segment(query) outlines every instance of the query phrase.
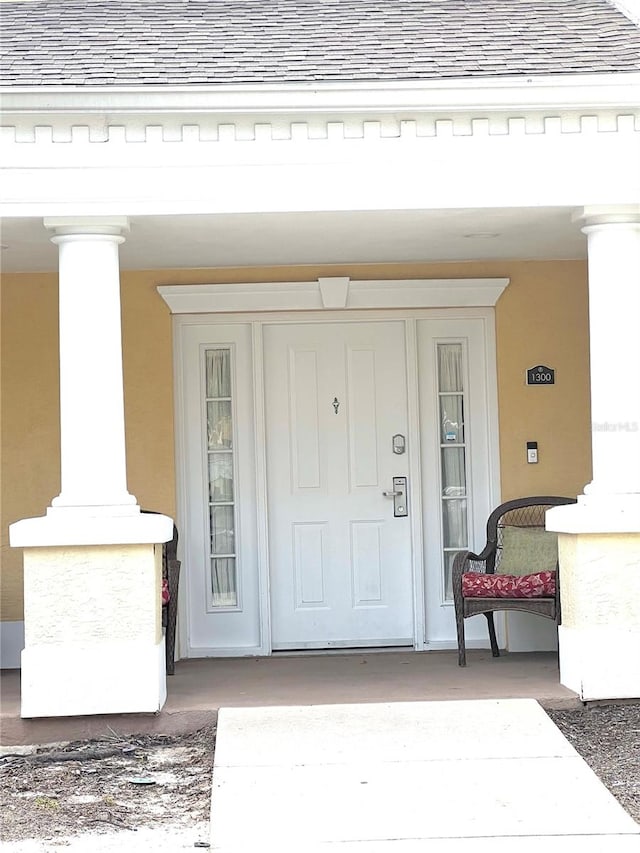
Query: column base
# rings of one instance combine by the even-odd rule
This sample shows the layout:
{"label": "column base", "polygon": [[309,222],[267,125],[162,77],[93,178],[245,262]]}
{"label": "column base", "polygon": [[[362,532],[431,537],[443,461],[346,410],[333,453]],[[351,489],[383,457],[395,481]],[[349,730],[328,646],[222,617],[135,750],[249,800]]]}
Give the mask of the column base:
{"label": "column base", "polygon": [[546,528],[558,532],[560,586],[562,623],[558,630],[561,683],[578,694],[583,701],[626,699],[640,699],[640,520],[639,496],[612,496],[607,506],[600,498],[581,498],[578,504],[557,507],[547,512]]}
{"label": "column base", "polygon": [[577,503],[555,507],[546,512],[546,529],[552,531],[577,534],[640,533],[640,494],[617,495],[611,494],[590,493],[589,495],[579,495]]}
{"label": "column base", "polygon": [[166,700],[165,661],[164,638],[154,645],[140,642],[104,642],[99,645],[82,647],[74,645],[36,646],[25,648],[22,653],[21,696],[21,717],[26,718],[131,713],[152,713],[160,710]]}
{"label": "column base", "polygon": [[573,628],[560,625],[558,629],[559,641],[560,680],[563,685],[577,693],[582,701],[590,701],[612,699],[640,699],[640,630],[627,630],[604,626],[592,628]]}
{"label": "column base", "polygon": [[[158,712],[166,698],[165,654],[161,620],[162,547],[144,539],[156,534],[160,542],[172,520],[161,516],[145,516],[134,519],[93,520],[77,527],[74,544],[24,547],[25,648],[22,654],[22,716],[31,717],[148,712]],[[42,542],[63,538],[71,519],[58,527],[51,518],[22,521],[13,526],[28,538]],[[115,540],[118,544],[84,544],[79,540]]]}
{"label": "column base", "polygon": [[162,543],[171,539],[173,531],[173,521],[169,517],[158,514],[141,514],[139,511],[124,515],[107,516],[96,513],[88,516],[71,508],[60,508],[44,516],[19,520],[9,526],[10,543],[12,547],[30,548],[52,546],[99,545],[153,543]]}

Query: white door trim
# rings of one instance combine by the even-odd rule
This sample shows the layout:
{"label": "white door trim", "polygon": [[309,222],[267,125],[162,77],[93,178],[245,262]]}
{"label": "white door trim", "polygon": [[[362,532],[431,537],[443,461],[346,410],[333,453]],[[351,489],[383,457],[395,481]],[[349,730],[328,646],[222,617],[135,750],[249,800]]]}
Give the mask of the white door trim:
{"label": "white door trim", "polygon": [[[179,532],[178,549],[178,558],[184,562],[184,542],[182,538],[185,534],[184,522],[187,517],[187,496],[186,431],[184,382],[184,357],[183,332],[186,324],[177,322],[177,318],[173,317],[173,377],[175,464],[176,488],[176,517],[175,522]],[[186,656],[189,645],[189,618],[188,605],[184,582],[179,585],[176,639],[176,655],[178,659]]]}
{"label": "white door trim", "polygon": [[[500,493],[498,427],[497,376],[494,309],[490,307],[411,308],[395,305],[396,310],[335,310],[309,311],[283,310],[276,312],[215,312],[188,314],[177,313],[173,316],[174,342],[174,374],[176,478],[177,486],[177,524],[180,531],[186,531],[187,506],[186,459],[186,431],[183,382],[184,366],[182,330],[189,326],[221,323],[251,325],[255,416],[255,442],[258,566],[258,582],[260,594],[260,643],[257,647],[215,651],[217,655],[253,654],[271,655],[269,555],[266,465],[263,354],[262,334],[264,325],[275,323],[353,322],[398,319],[405,322],[409,433],[409,470],[412,484],[411,525],[413,546],[415,650],[435,647],[426,643],[424,592],[424,560],[421,489],[415,486],[422,483],[418,386],[417,319],[459,319],[478,318],[484,320],[487,361],[487,419],[490,425],[492,467],[491,484],[496,501]],[[181,584],[179,611],[178,653],[188,655],[188,608]],[[501,292],[509,279],[501,279]]]}
{"label": "white door trim", "polygon": [[270,575],[269,558],[269,539],[267,481],[266,422],[264,377],[263,362],[264,358],[263,323],[255,320],[252,324],[253,388],[254,393],[256,493],[256,498],[258,586],[260,601],[260,654],[269,655],[272,651]]}
{"label": "white door trim", "polygon": [[406,369],[408,433],[408,459],[411,488],[410,516],[412,543],[412,560],[414,608],[414,647],[416,651],[425,649],[426,629],[423,531],[422,473],[420,445],[421,436],[420,431],[418,365],[417,323],[415,318],[405,319]]}
{"label": "white door trim", "polygon": [[509,282],[507,278],[381,280],[353,281],[346,277],[324,278],[314,281],[294,282],[182,285],[159,286],[157,290],[174,314],[228,313],[250,311],[298,311],[303,310],[428,308],[493,307]]}

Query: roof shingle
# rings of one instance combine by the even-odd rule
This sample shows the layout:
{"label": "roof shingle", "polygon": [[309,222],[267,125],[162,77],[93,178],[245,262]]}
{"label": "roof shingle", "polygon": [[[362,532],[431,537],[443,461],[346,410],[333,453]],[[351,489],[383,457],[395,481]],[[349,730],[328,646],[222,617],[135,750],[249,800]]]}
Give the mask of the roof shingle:
{"label": "roof shingle", "polygon": [[253,84],[274,82],[365,81],[398,81],[522,75],[640,71],[640,29],[607,0],[270,0],[111,0],[12,0],[0,3],[1,47],[0,82],[4,85],[104,85],[185,84],[195,80],[212,84]]}

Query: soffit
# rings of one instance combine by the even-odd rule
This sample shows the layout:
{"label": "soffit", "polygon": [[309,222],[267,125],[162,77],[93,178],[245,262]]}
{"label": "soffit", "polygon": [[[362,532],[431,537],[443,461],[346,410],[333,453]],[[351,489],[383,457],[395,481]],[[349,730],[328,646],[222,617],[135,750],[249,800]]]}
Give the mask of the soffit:
{"label": "soffit", "polygon": [[[131,231],[120,248],[122,269],[165,269],[289,265],[448,262],[462,261],[585,258],[586,239],[572,219],[573,208],[524,208],[449,210],[324,212],[182,216],[134,216],[130,218]],[[19,218],[2,220],[2,271],[54,271],[57,267],[57,248],[49,241],[41,218]]]}

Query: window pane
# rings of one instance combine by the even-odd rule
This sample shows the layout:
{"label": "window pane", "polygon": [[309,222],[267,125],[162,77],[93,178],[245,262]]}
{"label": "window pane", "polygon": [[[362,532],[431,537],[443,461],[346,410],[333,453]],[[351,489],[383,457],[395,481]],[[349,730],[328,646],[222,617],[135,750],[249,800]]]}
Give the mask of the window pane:
{"label": "window pane", "polygon": [[231,389],[230,350],[226,349],[208,350],[206,353],[206,395],[208,398],[231,397]]}
{"label": "window pane", "polygon": [[463,399],[462,395],[447,395],[440,395],[440,413],[441,435],[440,439],[441,443],[464,443]]}
{"label": "window pane", "polygon": [[210,592],[207,608],[237,607],[239,600],[235,536],[235,500],[234,475],[232,404],[232,377],[231,348],[205,350],[205,381],[207,445],[208,457],[209,526],[210,548],[207,558],[210,568]]}
{"label": "window pane", "polygon": [[442,523],[444,600],[450,602],[452,598],[452,567],[456,551],[468,548],[468,512],[466,476],[466,449],[464,383],[464,345],[460,343],[443,343],[437,345],[437,349],[440,432],[439,436],[442,498]]}
{"label": "window pane", "polygon": [[234,554],[234,517],[233,506],[212,506],[210,509],[211,531],[211,553],[215,555],[222,554]]}
{"label": "window pane", "polygon": [[439,390],[442,392],[459,391],[463,391],[462,360],[462,344],[438,344],[437,348],[438,352],[438,364]]}
{"label": "window pane", "polygon": [[441,447],[442,463],[442,482],[443,496],[450,497],[462,497],[466,495],[465,460],[465,449],[461,447]]}
{"label": "window pane", "polygon": [[211,583],[212,605],[220,607],[225,606],[237,606],[236,567],[235,558],[216,558],[211,560]]}
{"label": "window pane", "polygon": [[453,599],[452,582],[452,572],[453,564],[457,551],[444,552],[444,569],[445,591],[445,600],[449,601]]}
{"label": "window pane", "polygon": [[231,401],[223,401],[219,402],[207,402],[207,424],[208,446],[209,450],[225,448],[231,449],[232,445],[232,436]]}
{"label": "window pane", "polygon": [[443,502],[443,535],[445,548],[458,548],[462,549],[467,547],[467,509],[466,500],[448,500]]}
{"label": "window pane", "polygon": [[233,501],[233,459],[231,453],[215,453],[209,455],[209,498],[211,502],[222,501]]}

